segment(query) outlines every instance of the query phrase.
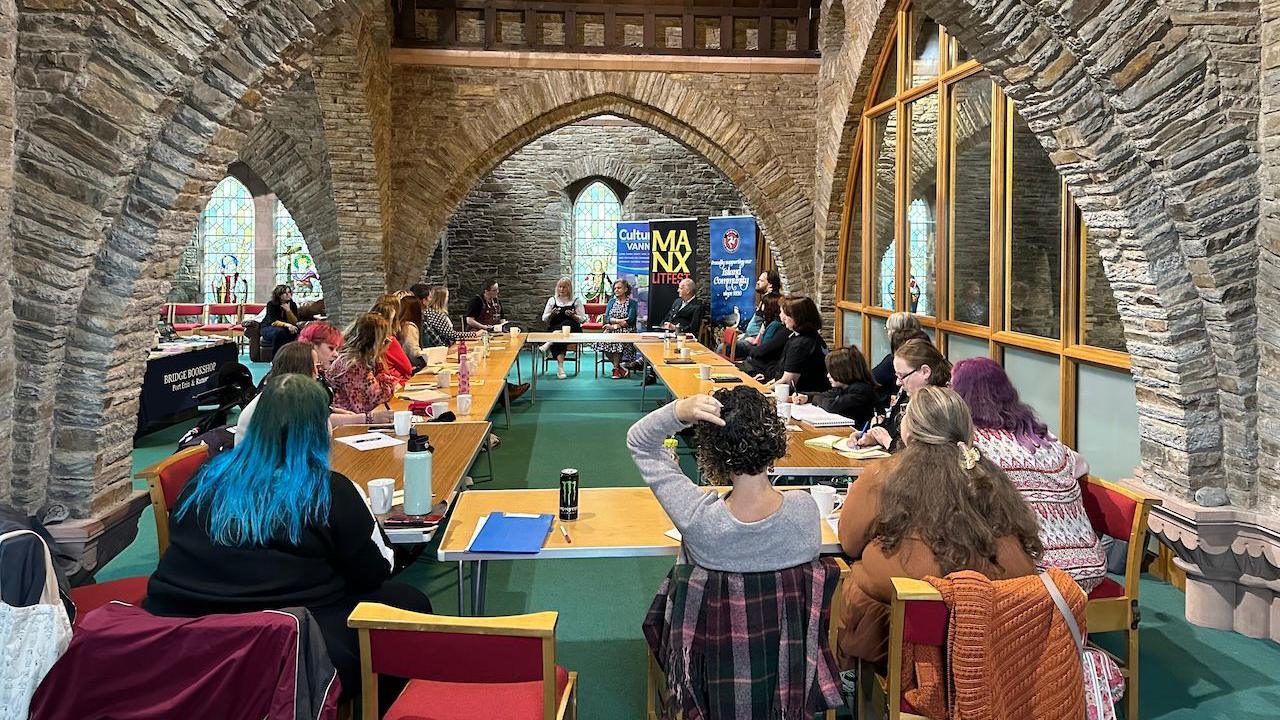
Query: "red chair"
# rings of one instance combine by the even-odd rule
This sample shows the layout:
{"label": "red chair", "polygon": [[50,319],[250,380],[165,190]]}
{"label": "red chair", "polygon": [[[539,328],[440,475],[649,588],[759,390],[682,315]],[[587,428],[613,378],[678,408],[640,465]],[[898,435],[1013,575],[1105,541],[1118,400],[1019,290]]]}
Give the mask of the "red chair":
{"label": "red chair", "polygon": [[197,445],[177,452],[138,472],[136,477],[147,480],[154,516],[159,557],[164,555],[169,543],[169,513],[186,483],[193,477],[208,457],[207,446]]}
{"label": "red chair", "polygon": [[604,327],[603,316],[607,308],[607,303],[586,303],[584,307],[587,318],[586,322],[582,323],[582,330],[585,332],[597,332],[602,331]]}
{"label": "red chair", "polygon": [[201,304],[192,304],[178,303],[169,305],[169,313],[170,323],[178,334],[193,334],[205,324],[206,318],[205,306]]}
{"label": "red chair", "polygon": [[721,340],[722,346],[722,355],[732,362],[736,361],[736,344],[739,334],[737,327],[726,327],[723,331]]}
{"label": "red chair", "polygon": [[1126,720],[1138,720],[1139,667],[1139,595],[1142,564],[1146,550],[1147,529],[1150,509],[1160,504],[1160,500],[1094,477],[1086,476],[1080,480],[1083,504],[1095,532],[1128,542],[1128,552],[1123,586],[1107,577],[1090,593],[1086,607],[1087,627],[1090,635],[1106,632],[1124,632],[1126,641],[1125,659],[1113,656],[1126,679]]}
{"label": "red chair", "polygon": [[84,617],[89,613],[114,601],[137,605],[145,599],[147,590],[148,576],[138,576],[79,586],[70,589],[69,595],[76,609],[75,627],[79,628]]}
{"label": "red chair", "polygon": [[360,603],[349,617],[348,626],[358,630],[361,657],[363,720],[378,720],[378,674],[411,679],[382,720],[502,718],[506,720],[553,720],[576,717],[576,674],[556,665],[555,631],[558,615],[555,611],[505,617],[449,617],[410,612],[375,603]]}
{"label": "red chair", "polygon": [[[211,322],[207,322],[198,330],[202,334],[225,335],[233,338],[243,332],[243,327],[240,320],[241,305],[236,303],[212,303],[207,306],[207,319]],[[219,322],[213,322],[214,318],[220,318]]]}

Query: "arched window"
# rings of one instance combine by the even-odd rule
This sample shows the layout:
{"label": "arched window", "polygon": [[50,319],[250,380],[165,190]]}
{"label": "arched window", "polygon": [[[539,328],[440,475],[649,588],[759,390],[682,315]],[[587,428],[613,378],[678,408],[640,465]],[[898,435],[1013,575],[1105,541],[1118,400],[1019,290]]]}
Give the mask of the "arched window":
{"label": "arched window", "polygon": [[202,250],[201,269],[202,291],[205,302],[249,302],[253,300],[255,272],[255,220],[252,196],[246,187],[236,178],[228,176],[218,184],[197,225],[198,241]]}
{"label": "arched window", "polygon": [[285,284],[292,287],[295,301],[300,303],[320,299],[323,295],[318,273],[304,237],[284,204],[277,199],[274,210],[274,240],[276,261],[275,266],[276,284]]}
{"label": "arched window", "polygon": [[617,195],[603,180],[595,180],[579,193],[573,203],[573,279],[575,292],[589,302],[607,300],[613,279],[616,275],[616,254],[617,248],[616,223],[622,220],[622,207]]}

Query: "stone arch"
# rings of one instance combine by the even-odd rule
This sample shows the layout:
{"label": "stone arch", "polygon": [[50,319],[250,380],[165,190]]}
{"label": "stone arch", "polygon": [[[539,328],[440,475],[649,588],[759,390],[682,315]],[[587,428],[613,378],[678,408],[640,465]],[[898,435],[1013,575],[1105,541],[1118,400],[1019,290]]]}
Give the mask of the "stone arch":
{"label": "stone arch", "polygon": [[553,82],[545,77],[508,96],[482,123],[466,122],[440,132],[452,132],[454,152],[459,161],[455,168],[442,161],[449,174],[436,182],[414,177],[415,194],[436,187],[435,201],[415,203],[423,211],[412,216],[397,211],[393,244],[399,256],[419,259],[419,263],[391,276],[393,286],[405,285],[420,276],[436,245],[438,235],[471,187],[505,158],[535,138],[576,121],[603,114],[618,115],[662,132],[699,154],[736,185],[754,211],[775,252],[785,279],[811,278],[812,260],[802,252],[812,234],[812,209],[807,196],[769,147],[716,102],[671,76],[584,72],[571,74],[571,82]]}
{"label": "stone arch", "polygon": [[[41,320],[19,324],[15,343],[18,369],[15,408],[13,464],[25,470],[12,489],[13,503],[31,511],[59,503],[75,518],[101,512],[127,496],[138,383],[151,340],[154,316],[197,215],[263,107],[287,88],[305,65],[316,41],[364,9],[362,0],[343,0],[285,14],[273,3],[227,8],[228,18],[198,18],[179,6],[173,13],[185,22],[167,27],[165,35],[133,35],[121,26],[69,31],[59,11],[25,10],[19,37],[19,64],[31,67],[48,61],[51,43],[64,50],[52,84],[24,96],[30,104],[19,106],[15,211],[26,219],[15,223],[15,256],[25,265],[15,273],[15,315]],[[92,133],[67,136],[67,116]],[[31,72],[26,83],[50,83],[50,75]]]}
{"label": "stone arch", "polygon": [[629,189],[648,186],[652,181],[648,172],[641,168],[617,159],[602,159],[595,157],[582,157],[549,173],[542,186],[548,190],[563,192],[571,185],[581,180],[592,177],[608,178],[620,183]]}

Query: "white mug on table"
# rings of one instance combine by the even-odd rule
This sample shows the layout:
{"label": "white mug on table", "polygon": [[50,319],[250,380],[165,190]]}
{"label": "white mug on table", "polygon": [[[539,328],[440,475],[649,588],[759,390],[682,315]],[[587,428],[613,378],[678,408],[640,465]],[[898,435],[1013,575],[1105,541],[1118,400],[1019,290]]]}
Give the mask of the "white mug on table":
{"label": "white mug on table", "polygon": [[451,371],[447,370],[442,370],[438,373],[437,384],[438,388],[448,388],[451,384]]}
{"label": "white mug on table", "polygon": [[448,412],[449,406],[447,401],[436,401],[431,404],[431,418],[438,418],[446,412]]}
{"label": "white mug on table", "polygon": [[712,372],[711,366],[707,365],[700,365],[699,368],[699,376],[701,380],[710,380]]}
{"label": "white mug on table", "polygon": [[789,402],[777,402],[777,415],[785,421],[787,421],[791,419],[793,412],[793,404]]}
{"label": "white mug on table", "polygon": [[403,411],[397,411],[393,413],[394,432],[398,436],[405,436],[409,435],[412,425],[413,412],[406,410]]}
{"label": "white mug on table", "polygon": [[831,514],[834,510],[837,492],[834,487],[823,485],[815,485],[810,488],[810,492],[818,506],[821,518],[825,518]]}
{"label": "white mug on table", "polygon": [[371,510],[375,514],[384,514],[389,513],[392,507],[395,482],[393,478],[379,478],[370,481],[367,486],[369,493]]}
{"label": "white mug on table", "polygon": [[471,412],[472,400],[472,395],[468,393],[458,394],[457,398],[458,416],[469,416]]}
{"label": "white mug on table", "polygon": [[787,403],[791,395],[791,388],[790,384],[781,382],[774,385],[774,393],[778,403]]}

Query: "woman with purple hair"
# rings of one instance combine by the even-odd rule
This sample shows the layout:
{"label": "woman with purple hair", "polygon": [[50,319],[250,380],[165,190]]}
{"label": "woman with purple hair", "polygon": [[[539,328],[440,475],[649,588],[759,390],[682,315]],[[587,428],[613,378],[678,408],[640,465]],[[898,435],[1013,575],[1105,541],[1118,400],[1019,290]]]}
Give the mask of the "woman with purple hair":
{"label": "woman with purple hair", "polygon": [[960,361],[952,368],[952,388],[968,403],[975,427],[974,443],[982,455],[1001,467],[1030,504],[1040,521],[1040,535],[1045,548],[1043,564],[1057,567],[1071,575],[1088,594],[1106,577],[1106,559],[1084,509],[1078,479],[1088,473],[1088,465],[1082,457],[1055,438],[1027,405],[1022,402],[1002,366],[987,357]]}

